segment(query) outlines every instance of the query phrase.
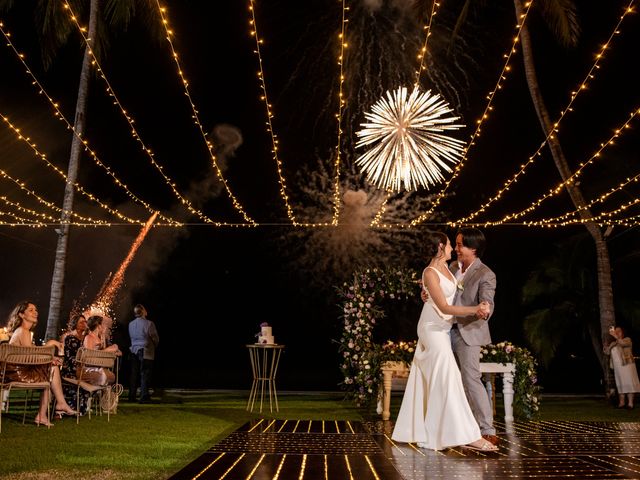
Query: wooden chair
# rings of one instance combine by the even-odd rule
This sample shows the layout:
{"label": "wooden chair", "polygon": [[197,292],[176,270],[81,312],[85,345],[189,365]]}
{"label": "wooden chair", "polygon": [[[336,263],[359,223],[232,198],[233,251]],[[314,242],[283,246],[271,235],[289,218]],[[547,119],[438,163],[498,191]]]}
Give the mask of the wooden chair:
{"label": "wooden chair", "polygon": [[[76,355],[76,367],[80,374],[78,378],[63,377],[63,381],[72,384],[76,386],[76,399],[77,423],[79,423],[80,411],[80,391],[83,390],[89,393],[89,401],[88,408],[89,420],[91,417],[91,410],[95,405],[96,413],[102,414],[106,411],[109,422],[111,412],[115,411],[115,405],[117,405],[117,398],[122,392],[122,388],[118,383],[117,357],[115,352],[100,350],[94,350],[80,347]],[[85,377],[83,380],[85,368],[103,368],[114,372],[116,379],[114,384],[97,385],[87,382]],[[95,403],[93,399],[98,399]]]}
{"label": "wooden chair", "polygon": [[[50,346],[42,347],[30,346],[26,347],[22,346],[11,345],[6,342],[0,345],[0,398],[5,401],[4,410],[8,412],[9,406],[10,394],[12,390],[23,390],[27,391],[38,390],[42,390],[49,393],[49,398],[51,398],[50,378],[51,378],[51,368],[55,353],[55,346]],[[16,365],[26,367],[44,365],[47,372],[46,381],[38,382],[28,382],[10,381],[7,374],[7,365]],[[25,422],[28,396],[25,394],[23,417],[23,425]],[[50,401],[47,410],[47,418],[51,419],[50,410]],[[0,407],[0,433],[1,431],[2,409]]]}

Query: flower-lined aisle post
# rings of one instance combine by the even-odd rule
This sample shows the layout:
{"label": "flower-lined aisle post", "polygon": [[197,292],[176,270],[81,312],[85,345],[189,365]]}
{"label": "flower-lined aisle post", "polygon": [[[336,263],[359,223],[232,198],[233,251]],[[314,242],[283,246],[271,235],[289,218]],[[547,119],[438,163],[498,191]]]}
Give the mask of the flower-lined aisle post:
{"label": "flower-lined aisle post", "polygon": [[[373,329],[377,321],[384,316],[384,311],[375,305],[383,299],[406,299],[419,294],[417,276],[415,272],[410,270],[394,269],[385,270],[376,268],[372,268],[355,272],[351,283],[345,282],[338,292],[342,302],[343,331],[340,340],[340,352],[342,356],[341,370],[343,375],[342,385],[349,396],[353,398],[358,406],[368,405],[377,399],[380,382],[380,365],[385,360],[380,354],[384,348],[373,343]],[[407,344],[407,349],[415,347],[415,341],[411,347]]]}
{"label": "flower-lined aisle post", "polygon": [[522,347],[518,347],[509,342],[504,341],[493,345],[488,345],[481,348],[481,362],[506,363],[514,363],[516,368],[513,385],[514,389],[514,400],[513,405],[515,418],[529,419],[535,416],[539,409],[539,392],[540,388],[537,384],[537,362],[528,349]]}

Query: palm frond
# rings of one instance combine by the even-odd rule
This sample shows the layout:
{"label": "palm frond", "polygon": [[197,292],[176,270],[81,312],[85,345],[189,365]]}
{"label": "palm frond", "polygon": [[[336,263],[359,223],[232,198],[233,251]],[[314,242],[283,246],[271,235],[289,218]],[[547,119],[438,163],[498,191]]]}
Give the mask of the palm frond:
{"label": "palm frond", "polygon": [[558,335],[548,335],[553,327],[553,318],[551,308],[537,310],[526,316],[523,323],[524,327],[524,331],[528,342],[532,349],[536,354],[543,365],[548,365],[553,358],[562,338]]}
{"label": "palm frond", "polygon": [[577,10],[574,0],[542,0],[539,4],[543,18],[560,44],[567,48],[576,46],[580,35],[580,27],[578,19]]}

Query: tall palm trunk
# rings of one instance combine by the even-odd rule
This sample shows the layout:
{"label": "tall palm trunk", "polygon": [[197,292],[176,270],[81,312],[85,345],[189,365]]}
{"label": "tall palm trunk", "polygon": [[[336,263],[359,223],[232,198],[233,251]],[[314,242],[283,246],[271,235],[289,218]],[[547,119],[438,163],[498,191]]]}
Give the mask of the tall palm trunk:
{"label": "tall palm trunk", "polygon": [[[593,222],[587,221],[584,225],[595,242],[597,261],[597,267],[600,319],[600,338],[592,338],[595,353],[599,359],[606,383],[607,393],[612,384],[612,380],[607,359],[602,352],[602,346],[609,338],[608,328],[615,324],[615,318],[609,253],[605,238],[599,227]],[[533,56],[531,39],[526,24],[522,27],[520,35],[526,79],[534,107],[545,135],[554,129],[544,102],[538,83]],[[548,142],[554,162],[562,178],[564,182],[572,175],[558,139],[555,133],[549,136]],[[565,187],[575,207],[581,209],[579,213],[581,219],[587,220],[593,217],[589,209],[585,208],[586,202],[580,189],[574,183],[567,183]],[[519,23],[523,12],[522,0],[514,0],[516,18]]]}
{"label": "tall palm trunk", "polygon": [[[85,122],[90,75],[91,56],[88,45],[85,49],[80,77],[74,123],[75,134],[73,134],[61,215],[60,226],[56,231],[58,238],[51,288],[48,319],[45,339],[57,338],[64,291],[65,276],[71,213],[73,209],[74,187],[77,177],[80,160],[83,148],[82,138],[85,130]],[[90,13],[88,37],[91,46],[95,45],[95,38],[97,31],[98,5],[100,0],[90,0]]]}

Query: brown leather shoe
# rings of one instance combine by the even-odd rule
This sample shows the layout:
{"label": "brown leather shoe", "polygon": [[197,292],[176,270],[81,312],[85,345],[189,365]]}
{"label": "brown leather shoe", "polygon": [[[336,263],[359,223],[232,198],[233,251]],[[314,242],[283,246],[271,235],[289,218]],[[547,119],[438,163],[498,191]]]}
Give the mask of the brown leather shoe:
{"label": "brown leather shoe", "polygon": [[500,440],[496,435],[484,434],[481,437],[488,441],[495,446],[498,446],[500,442]]}

